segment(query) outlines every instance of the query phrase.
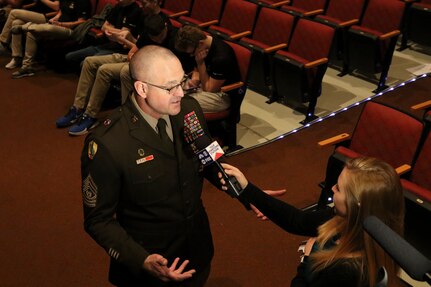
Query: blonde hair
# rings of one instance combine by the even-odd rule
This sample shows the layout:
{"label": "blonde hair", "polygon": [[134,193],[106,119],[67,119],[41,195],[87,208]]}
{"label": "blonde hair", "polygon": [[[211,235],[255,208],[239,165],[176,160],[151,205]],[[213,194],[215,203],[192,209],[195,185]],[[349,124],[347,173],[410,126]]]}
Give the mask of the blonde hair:
{"label": "blonde hair", "polygon": [[350,160],[345,164],[346,179],[344,190],[346,194],[346,207],[347,213],[345,217],[336,216],[319,227],[317,240],[321,248],[335,236],[340,236],[339,244],[331,249],[318,251],[310,256],[313,269],[317,271],[321,270],[341,259],[356,259],[362,277],[361,282],[369,281],[369,286],[375,286],[378,269],[383,265],[388,273],[388,286],[396,286],[399,268],[392,259],[362,228],[362,223],[366,217],[373,215],[377,217],[401,236],[404,228],[404,200],[403,193],[399,178],[394,169],[388,164],[375,158],[368,158],[364,157]]}

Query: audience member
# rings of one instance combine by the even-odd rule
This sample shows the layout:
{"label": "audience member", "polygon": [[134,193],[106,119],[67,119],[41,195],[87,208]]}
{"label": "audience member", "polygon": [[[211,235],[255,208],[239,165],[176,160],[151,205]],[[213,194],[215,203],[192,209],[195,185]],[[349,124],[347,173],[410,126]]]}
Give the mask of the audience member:
{"label": "audience member", "polygon": [[221,91],[221,87],[238,81],[240,80],[240,74],[238,65],[234,51],[230,46],[220,39],[206,34],[197,27],[188,25],[179,29],[176,40],[175,45],[176,50],[187,53],[194,56],[196,63],[195,71],[193,73],[188,85],[199,89],[190,95],[198,101],[204,112],[216,112],[225,110],[230,107],[230,100],[229,96]]}
{"label": "audience member", "polygon": [[[21,31],[16,31],[19,33],[11,33],[13,27],[21,26],[29,22],[39,24],[46,23],[47,19],[46,18],[45,13],[56,11],[59,9],[59,0],[40,0],[35,2],[35,6],[31,10],[19,9],[12,9],[7,18],[0,35],[0,54],[5,52],[8,46],[12,43],[11,49],[12,51],[12,59],[5,67],[8,69],[12,69],[21,66],[22,58],[22,35]],[[14,29],[21,30],[16,28]]]}
{"label": "audience member", "polygon": [[[10,11],[14,9],[18,9],[22,7],[23,1],[21,0],[0,0],[0,21],[9,15]],[[2,24],[1,21],[0,24]]]}
{"label": "audience member", "polygon": [[204,131],[208,133],[203,114],[198,103],[192,98],[185,96],[182,89],[186,78],[180,62],[171,51],[159,46],[149,45],[136,52],[131,61],[130,68],[134,82],[135,91],[123,106],[114,112],[97,128],[87,137],[82,154],[82,187],[85,229],[96,242],[105,249],[111,259],[109,281],[116,286],[146,286],[199,287],[204,286],[209,274],[211,261],[213,254],[213,243],[207,215],[201,199],[203,176],[207,168],[202,171],[191,147],[184,141],[184,119],[187,114],[194,112]]}
{"label": "audience member", "polygon": [[[91,8],[90,2],[87,0],[60,0],[58,13],[52,18],[48,20],[49,23],[38,24],[29,22],[23,25],[15,26],[14,33],[20,33],[21,31],[26,33],[25,51],[21,68],[12,74],[12,78],[16,79],[24,77],[32,76],[36,73],[33,68],[34,60],[37,50],[37,42],[41,39],[50,39],[65,40],[71,37],[73,29],[80,24],[86,21],[89,16]],[[21,50],[14,53],[16,55],[23,55]],[[14,43],[12,46],[15,47]]]}
{"label": "audience member", "polygon": [[298,269],[297,276],[291,281],[291,286],[375,286],[378,271],[380,267],[385,267],[388,274],[388,286],[398,286],[399,282],[397,276],[399,269],[391,258],[362,228],[362,223],[366,217],[373,215],[380,219],[397,233],[402,234],[404,218],[404,199],[399,177],[393,168],[389,164],[373,158],[359,158],[348,161],[338,179],[338,183],[333,186],[334,198],[334,208],[314,211],[303,211],[263,193],[259,188],[248,182],[244,175],[236,168],[230,165],[222,164],[227,174],[235,177],[244,189],[240,197],[255,205],[264,214],[283,229],[291,233],[313,237],[308,240],[304,247],[304,254]]}
{"label": "audience member", "polygon": [[77,66],[88,56],[99,55],[103,55],[115,53],[126,53],[131,47],[124,40],[130,33],[133,37],[137,37],[137,25],[141,15],[141,10],[134,0],[119,0],[108,16],[101,29],[106,37],[110,41],[99,45],[91,46],[66,54],[66,60],[72,63],[72,65]]}
{"label": "audience member", "polygon": [[[153,16],[148,21],[152,28],[148,29],[138,40],[135,46],[129,51],[128,58],[129,62],[133,55],[138,49],[148,45],[160,45],[172,51],[179,59],[182,64],[184,70],[188,73],[192,71],[195,65],[194,58],[188,54],[175,50],[175,40],[178,29],[171,24],[168,18],[164,16],[162,17]],[[132,80],[130,76],[129,65],[126,61],[122,66],[120,74],[121,86],[122,87],[121,91],[122,101],[124,102],[133,90]],[[165,27],[162,31],[159,29]]]}

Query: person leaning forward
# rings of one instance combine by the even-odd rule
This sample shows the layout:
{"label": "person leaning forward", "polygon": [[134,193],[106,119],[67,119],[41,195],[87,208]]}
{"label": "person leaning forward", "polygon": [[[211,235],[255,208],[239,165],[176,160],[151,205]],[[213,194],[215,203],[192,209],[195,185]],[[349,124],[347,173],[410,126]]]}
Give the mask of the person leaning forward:
{"label": "person leaning forward", "polygon": [[[109,254],[111,261],[108,281],[117,286],[204,286],[209,274],[211,260],[213,256],[213,243],[207,215],[201,199],[203,176],[215,183],[216,172],[201,167],[191,148],[184,140],[184,116],[194,111],[204,131],[208,132],[199,104],[192,98],[184,95],[182,88],[184,81],[184,72],[179,61],[172,52],[162,47],[150,45],[139,50],[132,59],[130,65],[135,91],[123,106],[117,109],[86,138],[82,154],[82,186],[85,230]],[[157,128],[160,117],[167,122],[166,132],[172,141],[172,146],[164,145]]]}

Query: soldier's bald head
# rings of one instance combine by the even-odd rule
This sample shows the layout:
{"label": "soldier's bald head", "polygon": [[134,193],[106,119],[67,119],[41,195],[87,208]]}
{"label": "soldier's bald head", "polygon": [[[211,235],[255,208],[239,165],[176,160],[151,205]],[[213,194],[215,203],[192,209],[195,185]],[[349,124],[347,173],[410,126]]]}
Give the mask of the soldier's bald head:
{"label": "soldier's bald head", "polygon": [[138,50],[133,56],[130,63],[130,72],[133,79],[138,80],[147,81],[151,81],[152,77],[158,71],[157,67],[161,67],[164,65],[172,65],[181,64],[176,56],[169,50],[163,47],[154,45],[148,45]]}

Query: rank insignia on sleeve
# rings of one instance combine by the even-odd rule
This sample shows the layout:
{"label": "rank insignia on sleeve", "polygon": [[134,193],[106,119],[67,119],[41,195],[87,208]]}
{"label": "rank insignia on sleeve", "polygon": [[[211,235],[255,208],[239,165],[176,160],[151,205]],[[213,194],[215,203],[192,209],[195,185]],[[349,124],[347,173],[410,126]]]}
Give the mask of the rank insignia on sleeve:
{"label": "rank insignia on sleeve", "polygon": [[97,190],[98,190],[97,186],[92,178],[90,174],[84,179],[82,186],[82,188],[83,202],[86,207],[88,207],[92,208],[96,206],[97,196]]}
{"label": "rank insignia on sleeve", "polygon": [[92,141],[91,140],[88,146],[88,155],[89,159],[93,159],[97,152],[98,146],[96,142]]}

